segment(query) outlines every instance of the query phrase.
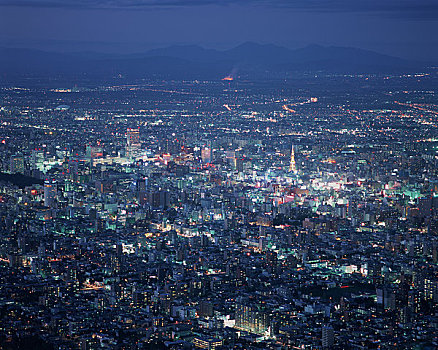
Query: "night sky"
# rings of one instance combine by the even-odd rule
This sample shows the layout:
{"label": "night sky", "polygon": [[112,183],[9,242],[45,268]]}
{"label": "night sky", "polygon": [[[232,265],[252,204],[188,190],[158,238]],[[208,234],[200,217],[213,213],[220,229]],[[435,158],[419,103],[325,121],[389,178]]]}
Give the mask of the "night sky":
{"label": "night sky", "polygon": [[401,57],[432,61],[438,61],[438,0],[224,0],[220,1],[208,0],[38,0],[0,0],[0,45],[10,47],[28,47],[59,51],[97,51],[122,53],[141,52],[151,48],[179,44],[196,44],[211,48],[226,49],[244,42],[272,43],[292,48],[313,44],[360,47]]}

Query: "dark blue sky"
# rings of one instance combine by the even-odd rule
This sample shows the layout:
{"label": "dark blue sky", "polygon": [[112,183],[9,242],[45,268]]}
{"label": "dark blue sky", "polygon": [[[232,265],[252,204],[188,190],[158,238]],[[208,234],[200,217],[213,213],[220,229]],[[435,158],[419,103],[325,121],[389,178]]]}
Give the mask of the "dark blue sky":
{"label": "dark blue sky", "polygon": [[178,44],[199,44],[206,47],[227,48],[246,41],[277,44],[293,48],[313,44],[348,46],[364,48],[403,57],[438,61],[438,0],[233,0],[69,0],[0,0],[0,46],[24,46],[51,50],[125,52],[139,52],[150,48]]}

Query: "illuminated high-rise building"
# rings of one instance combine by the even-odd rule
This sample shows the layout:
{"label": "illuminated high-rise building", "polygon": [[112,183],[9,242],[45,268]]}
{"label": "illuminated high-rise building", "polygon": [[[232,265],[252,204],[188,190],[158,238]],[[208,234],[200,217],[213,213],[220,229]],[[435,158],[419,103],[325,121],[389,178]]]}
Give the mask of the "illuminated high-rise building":
{"label": "illuminated high-rise building", "polygon": [[25,164],[23,155],[19,154],[12,156],[10,162],[10,172],[14,174],[15,173],[19,173],[23,174],[25,170]]}
{"label": "illuminated high-rise building", "polygon": [[269,315],[266,311],[264,305],[241,302],[238,302],[236,306],[236,319],[235,328],[258,334],[264,334],[268,329],[270,322]]}
{"label": "illuminated high-rise building", "polygon": [[291,151],[291,155],[290,159],[289,172],[297,173],[295,158],[294,147],[292,144]]}
{"label": "illuminated high-rise building", "polygon": [[136,154],[140,149],[141,145],[140,140],[140,135],[139,128],[128,128],[127,131],[127,137],[126,152],[128,157],[132,157],[136,155]]}
{"label": "illuminated high-rise building", "polygon": [[44,205],[47,207],[53,207],[56,201],[57,195],[57,185],[55,180],[45,180],[44,185]]}
{"label": "illuminated high-rise building", "polygon": [[31,156],[30,163],[31,170],[39,170],[43,171],[44,169],[44,163],[45,159],[44,156],[44,152],[43,150],[39,148],[34,148],[36,149],[32,150]]}
{"label": "illuminated high-rise building", "polygon": [[210,163],[211,161],[211,149],[207,147],[201,150],[201,156],[203,163]]}
{"label": "illuminated high-rise building", "polygon": [[128,128],[127,131],[127,144],[130,145],[136,145],[140,144],[139,128]]}

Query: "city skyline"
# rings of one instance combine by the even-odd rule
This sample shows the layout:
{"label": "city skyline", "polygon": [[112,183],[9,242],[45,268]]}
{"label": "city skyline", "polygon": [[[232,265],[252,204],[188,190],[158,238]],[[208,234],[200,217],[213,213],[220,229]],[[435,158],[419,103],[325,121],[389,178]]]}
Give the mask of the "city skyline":
{"label": "city skyline", "polygon": [[438,4],[431,0],[302,0],[0,0],[0,350],[331,350],[396,349],[429,350],[438,349],[438,68]]}

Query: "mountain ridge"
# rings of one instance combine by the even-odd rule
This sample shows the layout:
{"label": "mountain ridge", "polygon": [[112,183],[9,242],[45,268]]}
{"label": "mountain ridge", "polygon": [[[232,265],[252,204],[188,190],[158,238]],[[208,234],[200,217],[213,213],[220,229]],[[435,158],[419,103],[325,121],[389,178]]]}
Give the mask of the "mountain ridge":
{"label": "mountain ridge", "polygon": [[84,74],[104,76],[119,74],[142,77],[154,75],[172,77],[198,77],[218,78],[227,74],[238,66],[240,74],[246,74],[253,75],[262,72],[275,75],[298,71],[357,72],[387,72],[422,69],[428,65],[424,63],[408,60],[367,50],[350,47],[311,45],[296,49],[292,49],[272,44],[260,44],[252,42],[246,42],[230,49],[224,50],[207,49],[197,45],[177,45],[154,49],[142,53],[128,54],[76,53],[61,53],[22,48],[0,48],[0,74]]}

